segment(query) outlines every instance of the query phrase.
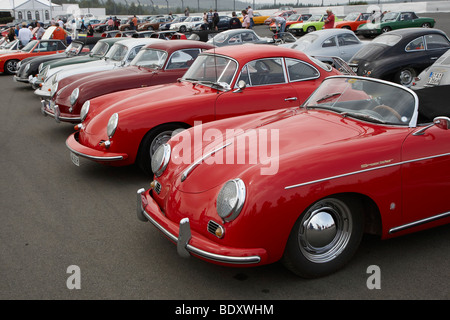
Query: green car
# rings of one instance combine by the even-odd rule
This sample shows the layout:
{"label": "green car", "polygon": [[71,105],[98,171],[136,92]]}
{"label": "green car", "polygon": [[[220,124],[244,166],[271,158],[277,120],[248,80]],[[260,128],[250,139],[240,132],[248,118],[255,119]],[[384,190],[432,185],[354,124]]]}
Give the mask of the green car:
{"label": "green car", "polygon": [[[289,28],[289,32],[294,33],[298,36],[318,30],[322,30],[326,20],[328,16],[327,14],[314,14],[306,21],[302,23],[292,24]],[[343,20],[336,17],[335,22]]]}
{"label": "green car", "polygon": [[397,29],[418,27],[431,28],[435,26],[435,20],[432,18],[423,17],[419,17],[413,12],[388,12],[381,18],[380,22],[370,23],[365,24],[358,27],[356,33],[363,36],[367,38],[373,37],[386,32]]}
{"label": "green car", "polygon": [[51,69],[55,69],[62,66],[74,64],[90,62],[96,60],[103,58],[116,41],[124,40],[124,38],[118,37],[116,38],[106,38],[98,41],[97,43],[88,55],[78,56],[59,60],[55,60],[44,62],[39,66],[39,74],[29,80],[29,81],[34,90],[35,89],[39,88],[41,84],[49,74]]}

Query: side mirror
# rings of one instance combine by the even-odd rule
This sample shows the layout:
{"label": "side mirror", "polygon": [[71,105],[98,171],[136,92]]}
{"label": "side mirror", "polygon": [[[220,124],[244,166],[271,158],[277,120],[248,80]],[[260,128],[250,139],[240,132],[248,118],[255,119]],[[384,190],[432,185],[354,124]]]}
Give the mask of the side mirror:
{"label": "side mirror", "polygon": [[439,129],[449,130],[450,128],[450,118],[446,117],[437,117],[433,119],[434,126],[435,124]]}
{"label": "side mirror", "polygon": [[234,91],[232,91],[236,93],[241,92],[246,88],[246,82],[244,80],[240,80],[240,82],[239,80],[237,86],[238,88]]}
{"label": "side mirror", "polygon": [[427,126],[412,134],[415,135],[423,135],[426,130],[433,126],[435,126],[441,129],[445,130],[449,130],[450,128],[450,119],[449,117],[441,116],[433,119],[433,124]]}

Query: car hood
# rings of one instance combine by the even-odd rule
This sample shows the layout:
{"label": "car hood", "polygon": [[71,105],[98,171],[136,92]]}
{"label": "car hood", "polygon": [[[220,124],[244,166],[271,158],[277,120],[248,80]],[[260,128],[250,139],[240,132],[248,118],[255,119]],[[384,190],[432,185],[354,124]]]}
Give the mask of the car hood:
{"label": "car hood", "polygon": [[84,75],[84,73],[79,75],[77,74],[62,79],[59,84],[62,89],[58,93],[58,99],[68,99],[74,89],[79,88],[81,97],[85,100],[110,92],[124,90],[131,88],[138,88],[143,83],[148,83],[154,74],[152,69],[135,67],[136,66],[127,66],[127,67],[99,72],[89,72],[89,74]]}
{"label": "car hood", "polygon": [[[181,175],[195,162],[203,157],[195,155],[193,161],[184,161],[180,164],[180,158],[175,158],[179,153],[173,142],[171,162],[167,170],[171,175],[175,187],[182,192],[196,193],[203,192],[223,184],[228,180],[240,178],[250,185],[254,181],[265,179],[273,181],[282,177],[289,177],[293,169],[297,170],[296,176],[302,176],[298,171],[305,171],[314,170],[321,161],[327,162],[327,155],[341,154],[343,144],[355,145],[355,141],[364,141],[363,138],[374,134],[372,130],[361,126],[359,122],[353,120],[343,121],[343,117],[332,112],[294,108],[269,112],[237,118],[204,126],[203,133],[212,128],[225,133],[210,143],[199,143],[193,142],[191,154],[202,155],[226,145],[221,151],[216,152],[213,156],[206,158],[188,174],[185,180],[181,183]],[[239,162],[238,156],[245,156],[245,163]],[[227,127],[233,128],[235,135],[230,135]],[[194,130],[199,129],[195,127],[186,132],[194,135]],[[234,160],[229,159],[227,151],[234,156]],[[355,160],[350,157],[345,165]],[[220,159],[224,159],[221,164],[211,164],[211,162],[220,163]],[[251,137],[246,143],[244,137]],[[256,154],[256,160],[251,156]],[[256,152],[255,145],[259,146]]]}
{"label": "car hood", "polygon": [[81,65],[76,64],[63,67],[56,74],[58,81],[64,78],[72,75],[85,73],[92,72],[97,72],[115,69],[121,67],[121,61],[116,61],[108,60],[100,59],[102,60],[93,61],[84,63]]}

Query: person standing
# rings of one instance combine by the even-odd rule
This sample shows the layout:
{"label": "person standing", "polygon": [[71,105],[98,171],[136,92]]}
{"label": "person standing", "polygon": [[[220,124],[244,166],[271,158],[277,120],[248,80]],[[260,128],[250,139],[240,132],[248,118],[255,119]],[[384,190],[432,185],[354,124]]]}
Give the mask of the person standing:
{"label": "person standing", "polygon": [[7,37],[10,42],[15,40],[16,38],[15,28],[14,27],[10,27],[8,33]]}
{"label": "person standing", "polygon": [[133,30],[137,30],[138,20],[135,14],[132,19],[133,25],[132,31]]}
{"label": "person standing", "polygon": [[242,10],[241,12],[243,17],[242,23],[242,27],[248,29],[250,28],[250,20],[249,18],[246,10]]}
{"label": "person standing", "polygon": [[279,16],[277,17],[273,17],[271,21],[275,23],[275,25],[277,33],[279,32],[283,33],[284,31],[285,33],[286,21],[283,17]]}
{"label": "person standing", "polygon": [[184,14],[187,18],[189,15],[189,9],[187,6],[184,12]]}
{"label": "person standing", "polygon": [[36,24],[38,29],[37,28],[36,35],[36,39],[40,40],[45,32],[45,30],[42,26],[41,22],[37,22]]}
{"label": "person standing", "polygon": [[242,26],[241,21],[237,17],[236,12],[233,11],[232,13],[232,17],[229,22],[229,28],[232,29],[242,28]]}
{"label": "person standing", "polygon": [[213,13],[211,8],[210,10],[207,14],[207,18],[208,28],[209,30],[213,30]]}
{"label": "person standing", "polygon": [[213,27],[215,31],[218,31],[218,25],[220,20],[219,15],[217,11],[218,10],[215,10],[213,16]]}
{"label": "person standing", "polygon": [[250,5],[249,5],[247,9],[247,13],[249,17],[250,21],[250,27],[248,28],[252,29],[254,25],[253,14],[253,10]]}
{"label": "person standing", "polygon": [[323,27],[323,29],[329,29],[334,28],[335,20],[335,16],[332,11],[331,8],[328,8],[326,11],[327,15],[328,15],[326,20],[325,18],[325,23]]}
{"label": "person standing", "polygon": [[87,37],[93,37],[94,35],[94,29],[91,24],[88,24],[87,31]]}
{"label": "person standing", "polygon": [[30,29],[27,27],[25,23],[24,23],[19,31],[18,36],[19,41],[20,41],[22,46],[23,46],[27,45],[33,36]]}
{"label": "person standing", "polygon": [[108,31],[114,30],[114,23],[115,25],[113,18],[110,16],[109,20],[108,18],[107,27]]}
{"label": "person standing", "polygon": [[67,31],[63,28],[58,25],[55,30],[54,30],[52,35],[52,39],[57,39],[62,41],[65,42],[66,38]]}

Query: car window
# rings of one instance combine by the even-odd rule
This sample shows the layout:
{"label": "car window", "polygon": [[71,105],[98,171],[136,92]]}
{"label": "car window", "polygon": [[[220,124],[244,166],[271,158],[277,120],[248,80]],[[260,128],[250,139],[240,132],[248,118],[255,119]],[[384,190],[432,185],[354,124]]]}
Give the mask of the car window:
{"label": "car window", "polygon": [[407,51],[416,51],[425,50],[424,41],[423,37],[419,37],[408,43],[405,49]]}
{"label": "car window", "polygon": [[242,33],[241,36],[242,42],[252,42],[256,40],[257,40],[254,34],[249,32],[244,32],[246,33]]}
{"label": "car window", "polygon": [[450,47],[450,43],[448,39],[442,35],[438,34],[431,34],[425,36],[426,45],[427,49],[439,49],[446,48]]}
{"label": "car window", "polygon": [[162,50],[150,49],[144,49],[139,51],[139,52],[130,64],[130,65],[143,67],[155,69],[163,67],[167,57],[167,52]]}
{"label": "car window", "polygon": [[197,49],[182,49],[184,50],[179,50],[173,53],[167,65],[166,69],[179,69],[188,68],[193,62],[197,57],[201,50]]}
{"label": "car window", "polygon": [[360,42],[356,37],[354,34],[342,34],[337,36],[339,46],[355,45],[360,43]]}
{"label": "car window", "polygon": [[41,41],[35,50],[36,51],[44,52],[49,51],[48,47],[49,43],[47,42],[43,42]]}
{"label": "car window", "polygon": [[334,35],[333,37],[331,37],[325,40],[322,44],[322,46],[323,48],[328,47],[334,47],[336,46],[336,42],[335,37]]}
{"label": "car window", "polygon": [[127,59],[127,61],[132,61],[136,56],[140,50],[143,46],[143,45],[139,46],[134,47],[136,48],[131,49]]}
{"label": "car window", "polygon": [[241,43],[241,39],[240,35],[236,35],[231,37],[230,38],[228,41],[229,44]]}
{"label": "car window", "polygon": [[300,60],[294,59],[286,59],[286,64],[288,72],[289,78],[291,82],[318,78],[320,75],[319,71],[311,65],[308,64]]}
{"label": "car window", "polygon": [[286,78],[283,69],[283,64],[281,58],[273,58],[269,59],[261,59],[252,61],[247,64],[243,69],[240,76],[239,80],[243,80],[251,86],[255,86],[275,84],[286,83]]}

